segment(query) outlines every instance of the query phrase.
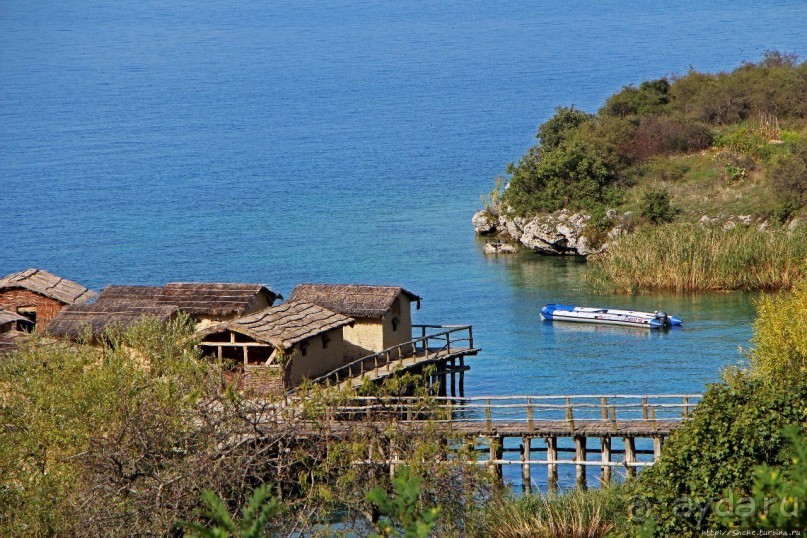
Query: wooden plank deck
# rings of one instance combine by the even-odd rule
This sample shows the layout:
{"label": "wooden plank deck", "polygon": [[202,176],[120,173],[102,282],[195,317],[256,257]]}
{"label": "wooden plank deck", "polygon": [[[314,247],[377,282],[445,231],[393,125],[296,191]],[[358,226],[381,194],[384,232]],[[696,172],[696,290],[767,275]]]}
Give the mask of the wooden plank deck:
{"label": "wooden plank deck", "polygon": [[372,356],[361,363],[364,371],[360,375],[343,380],[333,385],[341,389],[354,388],[362,385],[365,379],[375,382],[394,374],[398,371],[407,370],[461,357],[476,355],[481,350],[477,348],[452,348],[450,351],[444,348],[437,349],[419,350],[415,353],[405,357],[377,365]]}

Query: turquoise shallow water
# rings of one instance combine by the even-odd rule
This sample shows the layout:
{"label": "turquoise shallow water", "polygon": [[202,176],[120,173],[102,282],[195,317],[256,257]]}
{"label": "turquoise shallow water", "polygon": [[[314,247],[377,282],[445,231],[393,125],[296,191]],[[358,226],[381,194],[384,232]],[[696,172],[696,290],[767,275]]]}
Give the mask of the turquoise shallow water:
{"label": "turquoise shallow water", "polygon": [[[468,221],[496,175],[530,145],[535,128],[560,104],[594,111],[606,96],[628,83],[688,70],[727,70],[772,48],[807,55],[807,4],[801,1],[640,3],[611,0],[596,2],[319,2],[234,3],[194,2],[3,2],[0,14],[0,274],[38,265],[98,289],[110,283],[157,283],[180,280],[260,281],[287,295],[297,281],[401,283],[426,298],[418,322],[472,323],[483,353],[472,359],[465,389],[470,394],[700,391],[723,366],[736,362],[749,337],[753,297],[734,293],[689,296],[593,297],[580,282],[586,266],[574,260],[521,256],[514,259],[486,259]],[[542,303],[559,302],[651,309],[662,307],[686,320],[683,330],[663,333],[544,324],[537,315]]]}

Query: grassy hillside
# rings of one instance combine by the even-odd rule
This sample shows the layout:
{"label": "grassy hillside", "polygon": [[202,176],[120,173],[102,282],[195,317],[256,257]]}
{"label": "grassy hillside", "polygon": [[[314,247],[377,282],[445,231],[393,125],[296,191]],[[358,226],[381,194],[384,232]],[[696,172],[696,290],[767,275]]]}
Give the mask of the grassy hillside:
{"label": "grassy hillside", "polygon": [[[604,207],[634,212],[645,222],[697,220],[705,214],[745,215],[782,222],[805,213],[807,182],[807,63],[777,52],[768,52],[760,62],[744,64],[730,73],[706,74],[693,71],[679,78],[654,80],[626,87],[610,97],[595,115],[572,108],[557,108],[555,115],[538,128],[537,143],[518,162],[508,165],[501,207],[495,209],[526,215],[555,211],[562,208],[595,212]],[[665,196],[671,210],[660,216],[652,204]]]}

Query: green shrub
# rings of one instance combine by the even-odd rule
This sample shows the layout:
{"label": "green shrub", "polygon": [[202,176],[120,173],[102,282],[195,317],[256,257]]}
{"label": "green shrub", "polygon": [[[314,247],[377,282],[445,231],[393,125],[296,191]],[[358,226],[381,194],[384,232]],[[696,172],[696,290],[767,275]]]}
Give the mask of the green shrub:
{"label": "green shrub", "polygon": [[556,107],[554,115],[540,126],[536,135],[540,142],[541,151],[551,151],[558,148],[577,128],[586,123],[594,120],[595,116],[591,114],[578,110],[572,107]]}
{"label": "green shrub", "polygon": [[792,203],[796,207],[802,207],[807,201],[807,161],[801,154],[790,154],[777,157],[769,168],[768,177],[777,194],[785,201]]}
{"label": "green shrub", "polygon": [[786,387],[807,385],[807,281],[801,283],[793,289],[792,293],[769,296],[763,296],[758,303],[758,316],[754,324],[754,348],[750,355],[753,374],[763,382]]}
{"label": "green shrub", "polygon": [[780,468],[773,467],[765,463],[755,468],[750,496],[745,496],[745,492],[726,491],[725,502],[715,507],[715,511],[719,518],[721,524],[729,528],[737,528],[751,530],[770,529],[780,531],[802,531],[807,528],[807,454],[807,439],[798,426],[792,425],[783,430],[782,435],[789,443],[792,456],[789,462]]}
{"label": "green shrub", "polygon": [[780,467],[790,461],[782,430],[787,425],[804,423],[807,419],[807,410],[804,406],[807,396],[807,385],[785,389],[781,386],[764,383],[742,372],[727,374],[727,382],[710,385],[696,409],[692,419],[670,436],[658,462],[641,474],[635,489],[635,495],[647,509],[656,523],[658,536],[672,536],[696,534],[705,529],[721,528],[725,526],[713,509],[723,499],[727,490],[749,494],[754,481],[753,467],[762,464]]}
{"label": "green shrub", "polygon": [[714,140],[714,146],[725,149],[751,157],[756,160],[765,160],[770,156],[772,151],[770,146],[765,138],[752,130],[743,128],[738,128],[723,134],[717,135]]}
{"label": "green shrub", "polygon": [[640,202],[640,215],[656,225],[671,222],[674,220],[678,212],[671,202],[669,192],[662,188],[651,188],[646,189],[643,193]]}
{"label": "green shrub", "polygon": [[279,509],[279,503],[277,499],[272,497],[268,486],[264,485],[255,489],[247,504],[243,507],[240,518],[231,515],[227,506],[217,494],[210,490],[203,491],[201,498],[206,507],[199,511],[205,523],[179,521],[176,527],[187,530],[187,536],[201,538],[267,538],[272,535],[266,530],[270,520]]}
{"label": "green shrub", "polygon": [[393,480],[394,495],[389,495],[383,488],[376,486],[367,493],[367,499],[376,506],[382,515],[376,524],[380,534],[370,534],[372,538],[392,537],[421,538],[426,538],[435,526],[441,511],[439,506],[420,509],[419,502],[421,479],[411,475],[408,467],[404,466],[397,469],[396,475]]}
{"label": "green shrub", "polygon": [[655,80],[642,82],[638,88],[627,86],[617,93],[608,98],[601,112],[608,115],[618,116],[645,115],[656,114],[662,111],[671,100],[670,91],[670,82],[663,78]]}

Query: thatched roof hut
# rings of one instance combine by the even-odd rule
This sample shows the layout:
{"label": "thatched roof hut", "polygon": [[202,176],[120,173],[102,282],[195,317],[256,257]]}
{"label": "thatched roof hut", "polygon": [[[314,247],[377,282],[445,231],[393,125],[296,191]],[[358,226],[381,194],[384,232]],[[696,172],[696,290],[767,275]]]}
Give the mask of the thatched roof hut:
{"label": "thatched roof hut", "polygon": [[283,304],[267,308],[256,313],[207,328],[199,333],[202,337],[227,330],[245,335],[257,342],[270,344],[276,348],[287,350],[293,348],[295,344],[334,329],[353,324],[355,320],[311,303],[293,302],[288,302]]}
{"label": "thatched roof hut", "polygon": [[102,291],[96,302],[116,305],[143,306],[174,306],[194,318],[225,319],[243,315],[271,305],[279,296],[267,287],[259,284],[219,283],[170,283],[163,286],[109,286]]}
{"label": "thatched roof hut", "polygon": [[289,300],[309,302],[351,317],[380,319],[391,309],[395,300],[403,295],[411,301],[416,302],[419,310],[421,298],[410,291],[398,286],[369,285],[305,284],[299,284],[293,291]]}
{"label": "thatched roof hut", "polygon": [[[240,387],[249,391],[266,394],[278,393],[297,384],[304,378],[313,378],[331,371],[342,365],[344,354],[343,329],[354,324],[353,319],[310,303],[288,302],[246,316],[210,327],[199,332],[202,338],[200,348],[205,356],[216,356],[220,360],[229,361],[231,368],[242,373]],[[281,353],[285,356],[287,360],[278,360]]]}
{"label": "thatched roof hut", "polygon": [[95,292],[75,282],[63,278],[41,269],[31,268],[26,270],[8,275],[0,279],[0,293],[7,290],[24,289],[55,300],[64,304],[85,303],[96,296]]}
{"label": "thatched roof hut", "polygon": [[102,335],[107,328],[114,326],[124,328],[146,317],[152,317],[164,323],[179,312],[178,307],[170,305],[124,304],[100,300],[90,304],[77,304],[66,307],[58,313],[54,319],[46,326],[46,333],[53,336],[74,339],[84,336],[88,336],[92,339],[96,339]]}

